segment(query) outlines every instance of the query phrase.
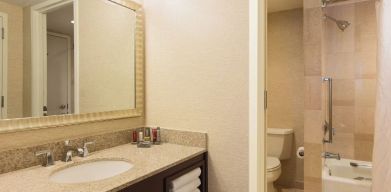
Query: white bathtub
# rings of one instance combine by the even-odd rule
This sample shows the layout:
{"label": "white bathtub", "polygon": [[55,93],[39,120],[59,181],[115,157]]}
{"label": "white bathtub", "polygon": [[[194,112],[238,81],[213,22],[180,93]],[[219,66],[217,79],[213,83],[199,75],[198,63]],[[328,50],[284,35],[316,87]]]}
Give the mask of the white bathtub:
{"label": "white bathtub", "polygon": [[334,159],[326,159],[324,165],[322,174],[323,186],[323,192],[371,192],[371,185],[372,169],[365,167],[354,167],[350,166],[350,162],[353,162],[361,164],[371,165],[370,162],[359,161],[347,159],[336,160]]}

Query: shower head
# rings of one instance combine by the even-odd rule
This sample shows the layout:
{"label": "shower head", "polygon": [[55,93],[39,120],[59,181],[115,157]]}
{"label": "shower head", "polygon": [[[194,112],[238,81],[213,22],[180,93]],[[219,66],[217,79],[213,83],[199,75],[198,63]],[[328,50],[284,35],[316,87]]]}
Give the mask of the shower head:
{"label": "shower head", "polygon": [[349,27],[350,23],[350,22],[344,20],[340,20],[336,22],[337,25],[339,29],[343,31],[347,28]]}
{"label": "shower head", "polygon": [[343,31],[350,26],[351,23],[345,20],[338,20],[330,16],[326,15],[325,14],[325,18],[330,20],[336,23],[338,28],[342,31]]}

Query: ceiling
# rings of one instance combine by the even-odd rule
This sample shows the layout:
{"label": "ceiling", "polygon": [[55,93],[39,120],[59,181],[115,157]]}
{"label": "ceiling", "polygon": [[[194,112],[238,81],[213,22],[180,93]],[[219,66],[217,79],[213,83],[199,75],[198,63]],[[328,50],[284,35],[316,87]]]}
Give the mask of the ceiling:
{"label": "ceiling", "polygon": [[[268,12],[275,12],[292,9],[299,8],[301,8],[303,5],[303,0],[268,0]],[[44,1],[46,0],[0,0],[2,1],[18,5],[23,7],[28,6],[30,6]]]}
{"label": "ceiling", "polygon": [[71,22],[73,19],[73,4],[71,4],[71,5],[63,7],[52,12],[47,13],[47,27],[48,31],[55,32],[68,35],[72,37],[73,37],[74,33],[74,26]]}
{"label": "ceiling", "polygon": [[274,12],[282,11],[287,10],[299,8],[302,8],[303,6],[303,0],[268,0],[268,11],[269,13]]}
{"label": "ceiling", "polygon": [[30,6],[44,1],[46,0],[2,0],[0,1],[6,2],[12,4],[18,5],[23,7]]}

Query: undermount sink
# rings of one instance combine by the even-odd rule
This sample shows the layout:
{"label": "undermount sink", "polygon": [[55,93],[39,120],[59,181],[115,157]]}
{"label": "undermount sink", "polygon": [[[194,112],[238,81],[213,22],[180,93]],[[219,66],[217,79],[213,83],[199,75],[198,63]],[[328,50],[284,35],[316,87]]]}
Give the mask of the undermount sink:
{"label": "undermount sink", "polygon": [[93,161],[69,167],[58,171],[54,173],[50,176],[50,181],[57,183],[69,183],[67,184],[76,183],[82,183],[103,180],[118,175],[131,169],[133,166],[132,164],[125,161],[119,160],[99,160],[97,161]]}

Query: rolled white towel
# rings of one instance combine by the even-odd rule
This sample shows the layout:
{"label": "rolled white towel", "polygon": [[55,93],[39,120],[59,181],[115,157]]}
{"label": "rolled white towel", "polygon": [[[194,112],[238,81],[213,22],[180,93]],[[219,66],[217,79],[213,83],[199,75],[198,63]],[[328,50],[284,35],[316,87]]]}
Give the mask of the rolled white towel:
{"label": "rolled white towel", "polygon": [[201,183],[200,179],[196,179],[198,180],[195,180],[178,189],[173,190],[173,192],[194,192],[198,187],[199,185],[200,187]]}
{"label": "rolled white towel", "polygon": [[201,170],[200,168],[196,168],[188,173],[179,177],[171,182],[171,187],[169,187],[173,190],[178,189],[195,180],[198,179],[201,174]]}

